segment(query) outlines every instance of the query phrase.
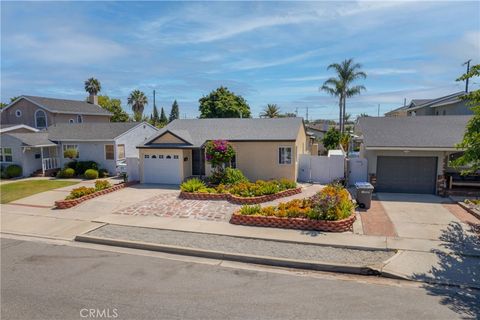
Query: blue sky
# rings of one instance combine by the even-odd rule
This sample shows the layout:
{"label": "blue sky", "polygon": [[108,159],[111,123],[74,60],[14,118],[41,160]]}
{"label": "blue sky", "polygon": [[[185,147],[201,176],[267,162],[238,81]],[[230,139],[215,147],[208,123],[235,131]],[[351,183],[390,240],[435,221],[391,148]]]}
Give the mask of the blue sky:
{"label": "blue sky", "polygon": [[[304,117],[308,106],[310,118],[337,118],[337,100],[317,90],[333,74],[325,68],[330,64],[350,57],[362,64],[369,77],[362,83],[368,88],[364,94],[348,101],[347,112],[356,115],[363,112],[376,116],[379,103],[382,113],[402,104],[404,98],[431,98],[462,90],[464,85],[453,80],[465,70],[461,63],[468,59],[480,63],[480,2],[343,2],[330,2],[1,2],[1,100],[7,102],[11,96],[25,94],[77,99],[84,99],[83,81],[92,75],[101,81],[103,94],[123,99],[125,109],[130,112],[124,101],[133,89],[143,90],[152,101],[152,90],[157,91],[157,106],[165,106],[168,112],[174,98],[179,101],[181,116],[198,117],[198,99],[222,84],[246,98],[255,117],[267,103],[276,103],[285,112],[295,112]],[[145,113],[151,112],[152,103],[148,104]]]}

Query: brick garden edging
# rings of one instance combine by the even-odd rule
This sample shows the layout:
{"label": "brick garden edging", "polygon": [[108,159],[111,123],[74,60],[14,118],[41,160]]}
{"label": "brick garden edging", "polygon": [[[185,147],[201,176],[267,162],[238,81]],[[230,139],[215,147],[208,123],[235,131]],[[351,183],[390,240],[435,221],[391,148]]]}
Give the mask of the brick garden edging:
{"label": "brick garden edging", "polygon": [[241,205],[246,204],[257,204],[272,201],[281,198],[290,196],[301,193],[301,187],[297,187],[297,188],[285,190],[274,194],[255,197],[242,197],[234,195],[227,193],[203,193],[185,192],[181,191],[179,197],[183,199],[196,200],[226,200],[232,203]]}
{"label": "brick garden edging", "polygon": [[106,194],[116,191],[135,184],[139,182],[137,181],[131,181],[125,183],[125,182],[114,185],[113,186],[103,190],[97,191],[93,193],[76,199],[66,200],[55,201],[55,207],[58,209],[67,209],[75,206],[87,200]]}
{"label": "brick garden edging", "polygon": [[292,229],[309,230],[333,232],[340,232],[351,231],[353,228],[353,224],[356,219],[356,215],[354,211],[348,218],[336,221],[320,220],[315,220],[303,218],[281,218],[273,216],[266,217],[264,216],[256,216],[242,215],[235,211],[230,220],[230,223],[238,225],[281,228]]}

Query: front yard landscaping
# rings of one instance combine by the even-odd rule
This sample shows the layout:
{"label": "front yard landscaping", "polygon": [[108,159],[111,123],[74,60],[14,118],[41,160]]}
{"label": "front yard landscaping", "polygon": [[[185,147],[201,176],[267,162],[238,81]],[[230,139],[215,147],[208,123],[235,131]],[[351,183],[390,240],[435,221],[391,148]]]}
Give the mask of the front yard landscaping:
{"label": "front yard landscaping", "polygon": [[355,219],[354,204],[350,198],[348,191],[340,185],[329,185],[312,197],[305,199],[296,199],[285,203],[281,203],[277,206],[262,207],[259,205],[246,205],[232,215],[230,222],[234,224],[257,226],[286,228],[310,230],[342,232],[351,230]]}
{"label": "front yard landscaping", "polygon": [[11,202],[12,201],[23,198],[42,192],[72,185],[79,183],[77,182],[57,180],[25,180],[27,181],[22,181],[7,183],[0,185],[0,190],[1,202],[2,204]]}

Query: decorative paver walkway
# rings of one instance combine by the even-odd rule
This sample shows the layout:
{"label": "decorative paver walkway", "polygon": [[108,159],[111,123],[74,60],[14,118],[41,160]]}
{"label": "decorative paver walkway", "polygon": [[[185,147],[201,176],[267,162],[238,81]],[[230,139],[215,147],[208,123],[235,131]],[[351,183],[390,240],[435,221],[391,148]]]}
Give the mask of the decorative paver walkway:
{"label": "decorative paver walkway", "polygon": [[[233,213],[242,206],[234,204],[227,201],[221,200],[194,200],[180,199],[178,191],[166,192],[117,211],[113,214],[133,215],[138,216],[150,216],[199,219],[199,220],[222,221],[228,221]],[[324,186],[318,185],[302,185],[302,193],[268,202],[261,204],[264,206],[276,205],[281,202],[285,202],[295,199],[301,199],[312,196]]]}
{"label": "decorative paver walkway", "polygon": [[368,210],[362,209],[357,210],[360,214],[364,235],[386,236],[397,236],[394,226],[392,222],[389,218],[387,214],[380,201],[372,199],[371,206]]}

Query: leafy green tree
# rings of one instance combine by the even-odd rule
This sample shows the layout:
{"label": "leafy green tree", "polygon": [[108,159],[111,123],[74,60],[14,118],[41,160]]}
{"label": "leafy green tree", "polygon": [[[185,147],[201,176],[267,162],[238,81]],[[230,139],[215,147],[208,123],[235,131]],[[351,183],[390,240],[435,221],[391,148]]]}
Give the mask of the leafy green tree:
{"label": "leafy green tree", "polygon": [[260,115],[260,117],[267,118],[276,118],[281,116],[279,107],[275,104],[268,104]]}
{"label": "leafy green tree", "polygon": [[106,95],[102,95],[98,96],[98,104],[104,109],[114,114],[112,116],[110,121],[113,122],[128,122],[129,118],[128,114],[124,111],[121,105],[121,100],[119,99],[112,99]]}
{"label": "leafy green tree", "polygon": [[168,119],[167,119],[163,106],[161,109],[160,119],[160,123],[163,123],[161,124],[166,125],[168,123]]}
{"label": "leafy green tree", "polygon": [[249,118],[251,115],[250,108],[246,101],[243,97],[236,95],[225,87],[221,86],[210,93],[210,94],[199,99],[199,104],[200,118]]}
{"label": "leafy green tree", "polygon": [[134,114],[133,118],[137,121],[140,121],[136,119],[138,119],[142,120],[143,119],[143,115],[144,107],[148,104],[148,100],[146,96],[142,91],[138,90],[133,90],[130,94],[127,100],[128,103],[131,107]]}
{"label": "leafy green tree", "polygon": [[92,94],[97,95],[101,90],[101,85],[98,79],[92,77],[88,79],[87,79],[84,84],[85,86],[85,91],[86,91],[90,94]]}
{"label": "leafy green tree", "polygon": [[333,127],[331,127],[325,134],[322,141],[324,146],[327,150],[337,149],[341,140],[342,135],[340,131],[337,130]]}
{"label": "leafy green tree", "polygon": [[[467,100],[473,111],[474,115],[469,121],[462,141],[457,146],[457,148],[464,150],[463,154],[458,158],[453,161],[453,165],[457,167],[467,167],[461,171],[463,175],[475,173],[480,169],[480,89],[465,94],[462,99]],[[469,72],[462,75],[457,81],[464,81],[468,79],[480,76],[480,65],[474,65]]]}
{"label": "leafy green tree", "polygon": [[297,114],[295,113],[288,112],[282,115],[280,116],[283,117],[297,117]]}
{"label": "leafy green tree", "polygon": [[173,101],[175,102],[173,102],[170,114],[169,119],[168,121],[170,122],[176,119],[179,119],[179,108],[178,104],[176,100]]}
{"label": "leafy green tree", "polygon": [[160,117],[157,108],[155,104],[153,107],[153,111],[151,117],[152,123],[155,127],[156,126],[160,123]]}
{"label": "leafy green tree", "polygon": [[354,63],[353,59],[347,59],[339,63],[334,63],[329,65],[327,69],[334,69],[338,76],[327,79],[319,90],[329,93],[331,95],[339,98],[339,118],[340,130],[343,134],[344,130],[346,101],[347,98],[360,94],[362,90],[366,90],[363,85],[356,85],[352,86],[353,82],[361,78],[365,79],[367,76],[365,72],[361,71],[361,64],[357,63]]}
{"label": "leafy green tree", "polygon": [[19,96],[15,96],[10,98],[10,103],[11,103],[18,99],[19,98],[21,97]]}
{"label": "leafy green tree", "polygon": [[6,103],[0,102],[0,109],[4,108],[5,107],[9,105]]}

